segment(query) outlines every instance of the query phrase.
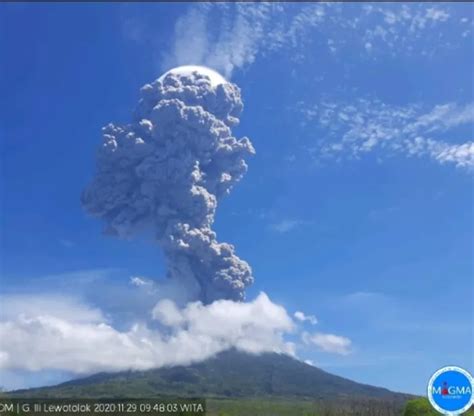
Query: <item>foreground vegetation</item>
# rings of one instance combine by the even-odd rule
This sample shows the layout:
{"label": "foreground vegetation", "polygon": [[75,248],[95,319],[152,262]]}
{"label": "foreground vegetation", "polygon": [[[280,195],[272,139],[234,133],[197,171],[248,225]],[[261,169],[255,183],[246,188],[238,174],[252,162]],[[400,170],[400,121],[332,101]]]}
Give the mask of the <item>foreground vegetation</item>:
{"label": "foreground vegetation", "polygon": [[[433,408],[427,399],[423,398],[417,398],[419,399],[412,400],[407,403],[405,409],[403,416],[439,416],[440,414],[436,411]],[[465,413],[464,412],[464,416],[474,416],[474,408],[470,408],[472,409]]]}
{"label": "foreground vegetation", "polygon": [[341,401],[335,402],[300,400],[286,400],[276,399],[272,400],[250,399],[246,399],[232,400],[227,399],[223,400],[209,400],[207,403],[207,416],[401,416],[403,408],[397,403],[380,400],[349,399]]}
{"label": "foreground vegetation", "polygon": [[[403,407],[400,403],[383,400],[346,399],[335,402],[317,401],[274,400],[246,399],[234,400],[225,399],[221,400],[214,399],[207,402],[207,416],[439,416],[438,412],[434,410],[426,398],[419,398],[408,401]],[[474,416],[474,408],[464,414],[464,416]]]}
{"label": "foreground vegetation", "polygon": [[[439,416],[438,412],[433,409],[427,399],[423,398],[412,399],[405,404],[386,400],[355,398],[338,399],[337,401],[319,400],[305,400],[274,398],[241,398],[237,399],[221,398],[215,398],[206,400],[207,409],[206,416]],[[174,416],[194,415],[192,413],[173,413]],[[474,416],[474,409],[472,409],[463,416]],[[18,416],[18,413],[1,413],[5,416]],[[107,413],[111,416],[115,413]]]}
{"label": "foreground vegetation", "polygon": [[[206,399],[206,416],[402,416],[403,404],[381,399],[345,398],[334,401],[287,398],[241,398],[237,399],[225,398]],[[202,415],[202,413],[184,412],[170,413],[164,412],[161,416],[193,416]],[[2,416],[27,416],[28,413],[2,412]],[[123,416],[123,413],[108,412],[108,416]],[[92,404],[98,399],[81,399]],[[145,413],[149,416],[156,416],[158,413]],[[140,413],[130,413],[129,416],[138,416]],[[33,416],[39,416],[43,414],[35,412]],[[84,413],[85,416],[91,416],[93,413]],[[75,416],[81,416],[81,413],[74,413]],[[42,399],[36,398],[37,402],[42,402]],[[44,412],[44,416],[52,416],[49,414]],[[165,402],[168,398],[160,398]],[[160,400],[156,396],[154,400]],[[64,399],[66,404],[68,399]]]}

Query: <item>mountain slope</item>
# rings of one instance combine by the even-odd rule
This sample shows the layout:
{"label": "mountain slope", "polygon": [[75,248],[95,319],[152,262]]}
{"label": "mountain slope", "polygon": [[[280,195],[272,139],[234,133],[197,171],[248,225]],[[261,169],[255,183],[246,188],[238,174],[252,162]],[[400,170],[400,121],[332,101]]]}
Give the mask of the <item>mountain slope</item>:
{"label": "mountain slope", "polygon": [[357,383],[331,374],[285,355],[270,353],[255,355],[229,350],[205,361],[187,366],[180,366],[143,371],[131,371],[116,373],[101,373],[86,378],[70,381],[56,386],[13,392],[14,396],[59,397],[151,397],[155,396],[234,397],[275,397],[315,399],[361,397],[394,400],[404,400],[409,396],[391,392],[386,389]]}

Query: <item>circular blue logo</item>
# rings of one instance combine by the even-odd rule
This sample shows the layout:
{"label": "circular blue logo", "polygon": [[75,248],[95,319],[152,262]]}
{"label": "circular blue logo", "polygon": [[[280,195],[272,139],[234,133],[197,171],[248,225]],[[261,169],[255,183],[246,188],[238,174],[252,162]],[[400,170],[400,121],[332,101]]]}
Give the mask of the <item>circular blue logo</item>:
{"label": "circular blue logo", "polygon": [[440,369],[433,374],[428,384],[428,398],[432,406],[439,412],[444,415],[457,416],[470,409],[474,402],[473,390],[474,386],[474,381],[472,376],[465,370],[459,367],[449,366]]}

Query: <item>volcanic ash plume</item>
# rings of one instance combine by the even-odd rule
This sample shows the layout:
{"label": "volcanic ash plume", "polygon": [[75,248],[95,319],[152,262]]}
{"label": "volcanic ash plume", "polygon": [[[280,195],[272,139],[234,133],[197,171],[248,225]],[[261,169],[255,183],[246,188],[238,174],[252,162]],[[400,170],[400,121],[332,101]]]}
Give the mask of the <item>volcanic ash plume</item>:
{"label": "volcanic ash plume", "polygon": [[238,86],[227,82],[215,82],[222,78],[215,73],[177,68],[141,89],[141,97],[131,125],[119,126],[110,124],[103,128],[103,144],[99,151],[95,178],[84,191],[81,199],[84,209],[89,213],[106,221],[105,232],[120,237],[128,237],[150,230],[164,251],[168,264],[168,277],[177,280],[195,293],[205,304],[221,298],[243,300],[245,287],[253,282],[251,267],[235,254],[232,244],[218,242],[212,227],[218,200],[232,189],[248,170],[244,158],[255,153],[249,138],[235,139],[230,128],[238,123],[238,117],[243,107]]}

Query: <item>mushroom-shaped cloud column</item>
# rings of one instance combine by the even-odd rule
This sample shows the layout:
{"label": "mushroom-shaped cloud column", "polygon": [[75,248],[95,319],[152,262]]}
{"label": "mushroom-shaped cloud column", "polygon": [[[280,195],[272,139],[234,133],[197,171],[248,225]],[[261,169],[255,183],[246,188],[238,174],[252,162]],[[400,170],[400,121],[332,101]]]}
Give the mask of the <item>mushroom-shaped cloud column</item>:
{"label": "mushroom-shaped cloud column", "polygon": [[131,124],[120,126],[110,124],[103,128],[103,143],[98,153],[96,174],[89,186],[84,190],[81,199],[83,208],[90,214],[105,221],[105,232],[120,237],[130,237],[150,230],[166,256],[169,278],[176,279],[205,304],[218,299],[244,300],[245,288],[253,282],[251,267],[236,255],[231,244],[218,242],[212,229],[217,203],[221,197],[228,193],[247,171],[246,157],[255,153],[249,138],[238,139],[232,136],[231,127],[237,124],[243,107],[239,88],[208,67],[184,66],[170,70],[155,81],[142,87],[141,96]]}

